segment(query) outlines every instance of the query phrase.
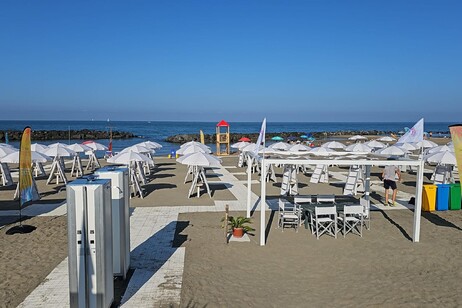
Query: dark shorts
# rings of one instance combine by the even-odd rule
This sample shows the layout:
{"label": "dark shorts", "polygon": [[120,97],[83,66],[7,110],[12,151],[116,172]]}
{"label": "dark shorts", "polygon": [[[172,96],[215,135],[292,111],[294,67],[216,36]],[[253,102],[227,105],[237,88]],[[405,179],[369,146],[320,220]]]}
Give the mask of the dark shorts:
{"label": "dark shorts", "polygon": [[397,185],[395,181],[391,180],[389,180],[385,179],[384,182],[384,188],[387,189],[391,188],[393,190],[397,189]]}

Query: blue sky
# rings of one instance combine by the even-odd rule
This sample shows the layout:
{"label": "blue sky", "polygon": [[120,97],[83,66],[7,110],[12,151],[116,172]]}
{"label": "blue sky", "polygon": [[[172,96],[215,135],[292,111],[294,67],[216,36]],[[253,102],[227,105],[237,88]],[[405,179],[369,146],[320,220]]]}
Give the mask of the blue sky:
{"label": "blue sky", "polygon": [[3,1],[0,6],[0,119],[44,119],[181,120],[215,121],[222,118],[232,121],[260,121],[265,116],[272,121],[414,121],[424,116],[427,121],[461,121],[462,109],[462,1],[270,1],[218,1]]}

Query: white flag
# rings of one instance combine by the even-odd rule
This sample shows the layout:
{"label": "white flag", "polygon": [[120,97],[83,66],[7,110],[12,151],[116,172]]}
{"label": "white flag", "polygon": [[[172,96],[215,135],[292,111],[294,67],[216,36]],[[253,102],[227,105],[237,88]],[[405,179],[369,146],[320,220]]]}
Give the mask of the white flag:
{"label": "white flag", "polygon": [[407,132],[397,141],[398,144],[405,143],[410,143],[421,142],[423,141],[424,125],[424,119],[422,118]]}
{"label": "white flag", "polygon": [[257,155],[262,144],[264,149],[265,145],[265,141],[266,127],[266,118],[264,118],[259,135],[258,140],[257,138],[256,146],[254,151],[254,155]]}

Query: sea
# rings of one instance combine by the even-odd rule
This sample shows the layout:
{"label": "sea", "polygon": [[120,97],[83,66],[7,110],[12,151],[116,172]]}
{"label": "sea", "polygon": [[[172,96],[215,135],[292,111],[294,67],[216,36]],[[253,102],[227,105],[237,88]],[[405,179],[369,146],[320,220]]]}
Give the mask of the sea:
{"label": "sea", "polygon": [[[83,129],[109,131],[109,129],[116,131],[126,131],[135,134],[136,138],[120,140],[113,140],[113,151],[117,152],[124,148],[146,140],[155,141],[163,145],[163,149],[157,150],[156,155],[164,156],[179,148],[179,144],[168,143],[164,140],[169,136],[179,134],[199,134],[200,129],[206,134],[214,134],[217,122],[195,122],[151,121],[40,121],[12,121],[0,120],[0,131],[13,130],[21,130],[28,125],[34,130],[78,130]],[[393,131],[397,132],[404,131],[406,127],[411,127],[416,123],[402,122],[267,122],[267,132],[275,133],[282,132],[303,132],[307,134],[311,132],[329,132],[351,130],[357,131],[366,130]],[[255,133],[260,131],[261,122],[229,122],[231,132],[238,133]],[[447,136],[448,126],[455,123],[435,122],[425,122],[425,132],[441,132],[442,134],[433,134],[433,136]],[[70,143],[79,143],[83,140],[55,140],[51,141],[36,141],[43,144],[49,144],[57,142]],[[99,140],[97,141],[108,146],[109,140]],[[20,142],[13,141],[9,143],[18,147]]]}

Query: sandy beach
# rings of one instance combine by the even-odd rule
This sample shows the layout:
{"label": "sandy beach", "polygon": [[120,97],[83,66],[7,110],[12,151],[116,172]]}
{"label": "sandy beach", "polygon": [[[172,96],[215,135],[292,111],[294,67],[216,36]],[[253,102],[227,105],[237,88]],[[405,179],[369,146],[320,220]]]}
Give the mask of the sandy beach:
{"label": "sandy beach", "polygon": [[[181,307],[216,307],[247,306],[251,307],[349,306],[457,306],[462,304],[462,297],[449,286],[457,285],[462,264],[459,233],[462,229],[462,217],[459,211],[423,213],[421,243],[415,244],[411,241],[413,210],[373,211],[371,230],[365,230],[362,238],[350,234],[344,239],[341,235],[337,240],[325,236],[318,240],[302,227],[297,233],[292,230],[281,231],[277,226],[277,212],[267,213],[267,246],[259,247],[259,211],[253,213],[253,227],[257,229],[250,238],[250,242],[225,244],[220,222],[223,212],[213,212],[217,202],[236,202],[236,196],[229,190],[230,184],[221,181],[222,173],[230,173],[239,184],[247,185],[246,168],[236,168],[237,156],[223,157],[223,167],[208,170],[207,175],[212,191],[212,198],[205,194],[187,199],[190,182],[183,183],[187,168],[172,159],[159,157],[145,187],[146,198],[133,198],[130,205],[134,208],[165,208],[186,209],[176,218],[177,231],[171,245],[185,248],[184,270],[181,291]],[[27,235],[6,236],[5,232],[18,216],[1,216],[0,250],[0,307],[14,307],[23,301],[67,255],[67,216],[33,217],[25,221],[37,227],[36,231]],[[309,184],[310,172],[299,175],[299,193],[304,194],[333,193],[341,196],[344,187],[338,176],[348,173],[348,167],[330,167],[331,177],[329,183]],[[62,203],[67,195],[60,184],[45,185],[46,178],[36,180],[43,197],[40,204]],[[383,192],[380,183],[381,168],[373,167],[370,180],[378,186],[371,194],[373,204],[383,202]],[[14,190],[10,187],[0,189],[1,210],[17,209],[17,202],[10,201]],[[398,190],[411,195],[415,193],[415,173],[404,173]],[[277,183],[267,183],[268,198],[278,198],[282,173],[281,168],[276,168]],[[116,304],[120,302],[129,282],[116,281]],[[256,195],[260,195],[260,183],[254,183],[251,189]],[[426,167],[430,172],[425,175],[424,183],[430,183],[431,167]],[[259,176],[252,173],[252,182],[259,181]],[[201,208],[201,212],[188,212],[195,207]],[[203,207],[210,207],[211,212],[204,211]],[[231,209],[234,215],[244,215]]]}

